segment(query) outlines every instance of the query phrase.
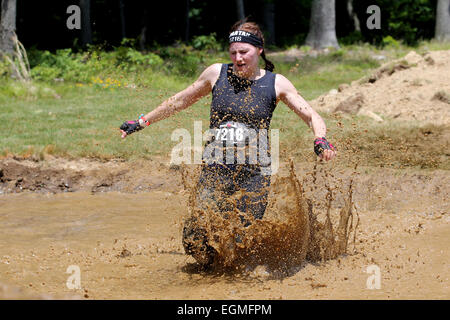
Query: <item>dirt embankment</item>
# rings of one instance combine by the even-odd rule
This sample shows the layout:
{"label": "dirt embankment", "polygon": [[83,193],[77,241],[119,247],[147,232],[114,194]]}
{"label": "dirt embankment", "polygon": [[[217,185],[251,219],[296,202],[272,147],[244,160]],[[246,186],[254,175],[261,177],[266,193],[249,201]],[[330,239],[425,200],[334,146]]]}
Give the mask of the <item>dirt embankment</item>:
{"label": "dirt embankment", "polygon": [[166,166],[156,161],[132,161],[128,162],[118,161],[112,161],[104,162],[86,159],[69,160],[60,158],[49,158],[45,161],[38,161],[10,158],[0,160],[0,193],[13,193],[25,191],[38,192],[49,192],[53,193],[66,192],[85,191],[93,193],[111,191],[138,192],[162,189],[175,192],[181,188],[180,175],[176,173],[180,167],[172,166]]}
{"label": "dirt embankment", "polygon": [[[104,162],[86,159],[70,160],[59,158],[50,158],[45,161],[17,160],[13,158],[0,159],[0,194],[6,194],[26,192],[47,193],[88,192],[93,193],[114,192],[134,193],[154,191],[161,191],[178,194],[185,193],[182,178],[181,167],[168,165],[164,162],[139,160],[130,162],[112,161]],[[391,210],[400,206],[418,202],[428,199],[442,199],[449,194],[450,176],[446,170],[423,171],[417,170],[400,170],[370,167],[358,169],[358,174],[354,175],[354,170],[349,168],[334,169],[332,164],[319,164],[319,167],[334,173],[336,179],[348,183],[350,178],[354,179],[355,188],[353,198],[359,207],[365,210],[376,210],[380,209]],[[325,199],[326,189],[317,187],[312,181],[311,174],[314,164],[301,163],[297,165],[298,175],[305,179],[306,192],[313,197]],[[288,175],[287,169],[288,163],[281,163],[279,175]],[[314,192],[308,189],[314,187]]]}
{"label": "dirt embankment", "polygon": [[413,51],[402,58],[385,64],[370,75],[359,80],[354,81],[350,84],[341,84],[337,90],[333,90],[311,101],[311,105],[318,110],[330,112],[344,112],[367,115],[378,121],[382,121],[386,119],[397,119],[403,121],[419,121],[423,123],[431,123],[437,125],[448,125],[450,121],[450,50],[446,51],[434,51],[426,53],[422,56]]}

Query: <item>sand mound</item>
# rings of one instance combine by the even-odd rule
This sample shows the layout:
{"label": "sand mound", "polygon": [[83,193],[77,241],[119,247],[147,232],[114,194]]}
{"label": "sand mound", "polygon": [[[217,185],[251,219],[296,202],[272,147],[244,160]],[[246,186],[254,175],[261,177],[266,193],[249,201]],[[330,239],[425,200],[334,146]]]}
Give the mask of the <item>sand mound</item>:
{"label": "sand mound", "polygon": [[334,112],[343,112],[355,114],[364,114],[373,118],[377,121],[389,119],[396,119],[406,121],[415,120],[438,125],[450,124],[450,50],[442,51],[428,52],[422,56],[412,51],[402,58],[385,64],[376,70],[371,75],[353,82],[349,85],[344,84],[339,86],[339,91],[333,90],[311,101],[311,105],[319,111]]}

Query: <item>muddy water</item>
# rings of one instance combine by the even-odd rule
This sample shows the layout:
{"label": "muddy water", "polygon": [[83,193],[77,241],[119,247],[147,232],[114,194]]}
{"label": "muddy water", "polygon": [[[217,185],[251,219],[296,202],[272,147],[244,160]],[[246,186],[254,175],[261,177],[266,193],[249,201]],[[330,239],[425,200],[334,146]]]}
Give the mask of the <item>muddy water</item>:
{"label": "muddy water", "polygon": [[[96,260],[96,274],[108,273],[111,266],[132,256],[137,256],[141,259],[155,259],[152,255],[158,256],[158,266],[163,268],[165,259],[170,264],[163,269],[168,273],[184,275],[178,280],[183,283],[195,273],[206,272],[198,263],[186,264],[188,258],[180,245],[180,227],[188,213],[182,193],[159,192],[134,194],[112,193],[95,194],[79,192],[41,195],[30,193],[10,195],[0,200],[0,213],[2,228],[0,251],[6,265],[14,264],[11,260],[27,261],[24,252],[40,266],[24,273],[25,279],[30,279],[29,287],[33,287],[32,276],[43,277],[40,285],[49,287],[54,281],[51,266],[64,262],[58,266],[62,271],[70,265],[85,265],[90,266]],[[278,273],[278,277],[294,273],[302,264],[307,254],[330,259],[343,252],[336,252],[337,243],[327,243],[323,246],[309,246],[309,240],[322,226],[312,224],[301,186],[293,174],[288,177],[277,179],[272,188],[272,196],[266,219],[253,222],[250,227],[244,228],[232,218],[224,219],[222,215],[210,218],[209,231],[216,229],[215,233],[208,236],[218,239],[214,244],[220,255],[221,263],[207,271],[212,274],[227,274],[233,277],[246,276],[261,264],[266,275]],[[152,270],[145,276],[157,277],[149,283],[173,282],[174,278],[171,274],[164,279],[158,269],[152,276]],[[142,264],[125,264],[132,271],[139,270],[145,272],[146,262]],[[321,256],[323,250],[336,250],[334,255],[329,257]],[[242,236],[238,247],[235,242],[236,233]],[[106,263],[102,268],[98,261]],[[183,272],[179,273],[180,261]],[[227,246],[232,243],[232,250]]]}
{"label": "muddy water", "polygon": [[[156,190],[133,194],[117,192],[99,193],[82,192],[50,194],[25,193],[0,195],[0,284],[5,283],[11,287],[24,289],[17,294],[48,294],[57,298],[68,294],[83,299],[236,299],[381,298],[449,298],[449,264],[450,220],[448,214],[448,202],[445,197],[446,192],[413,201],[408,205],[401,205],[392,198],[389,210],[384,210],[369,201],[359,211],[360,220],[356,244],[350,243],[346,254],[321,262],[305,262],[290,274],[278,275],[262,266],[243,272],[234,273],[200,270],[193,258],[185,255],[181,243],[182,221],[189,203],[187,193]],[[368,275],[365,268],[370,265],[378,265],[381,271],[381,289],[367,290]],[[65,285],[70,275],[65,272],[70,265],[80,266],[81,289],[70,289]],[[339,223],[340,209],[329,212],[334,223]],[[0,297],[8,297],[8,289],[0,285]],[[378,203],[389,199],[377,198]],[[440,190],[449,186],[441,185]]]}
{"label": "muddy water", "polygon": [[[28,193],[12,195],[0,198],[0,219],[1,223],[0,244],[1,257],[0,272],[5,277],[13,279],[34,289],[41,289],[48,292],[70,292],[66,287],[66,280],[70,275],[65,273],[68,265],[78,265],[81,270],[82,283],[86,285],[90,281],[98,282],[97,286],[109,286],[112,294],[123,292],[145,278],[148,286],[163,286],[160,269],[165,269],[172,274],[177,274],[186,259],[180,245],[178,221],[183,213],[182,200],[180,196],[163,192],[137,194],[109,193],[105,194],[75,193],[41,195]],[[130,280],[127,285],[116,287],[112,284],[119,279]],[[156,261],[159,266],[157,270],[147,270],[146,266]],[[132,264],[127,260],[134,256]],[[151,293],[155,288],[148,288]],[[168,282],[173,277],[167,277]],[[131,272],[134,276],[129,278]]]}
{"label": "muddy water", "polygon": [[[312,198],[308,197],[301,182],[296,175],[293,162],[291,160],[287,176],[278,176],[271,185],[269,195],[268,205],[263,219],[255,219],[252,215],[237,210],[237,204],[247,192],[241,191],[227,197],[230,207],[223,211],[214,206],[197,205],[197,179],[189,179],[185,177],[182,181],[195,181],[186,187],[190,194],[189,206],[191,219],[195,221],[206,234],[209,245],[213,247],[216,253],[215,266],[243,270],[249,270],[261,264],[272,273],[288,275],[298,269],[307,258],[312,262],[334,258],[346,252],[349,237],[351,232],[356,230],[349,219],[353,217],[353,180],[351,179],[347,188],[341,183],[333,188],[325,183],[327,191],[325,199],[321,199],[325,210],[314,204]],[[344,203],[340,211],[334,214],[339,218],[334,227],[331,217],[333,206],[333,192],[342,194]],[[319,174],[315,166],[310,184],[315,185]],[[323,221],[318,220],[321,210],[326,215]],[[201,243],[203,238],[198,236],[197,242]],[[202,247],[198,244],[193,247]],[[240,217],[244,218],[243,222]]]}

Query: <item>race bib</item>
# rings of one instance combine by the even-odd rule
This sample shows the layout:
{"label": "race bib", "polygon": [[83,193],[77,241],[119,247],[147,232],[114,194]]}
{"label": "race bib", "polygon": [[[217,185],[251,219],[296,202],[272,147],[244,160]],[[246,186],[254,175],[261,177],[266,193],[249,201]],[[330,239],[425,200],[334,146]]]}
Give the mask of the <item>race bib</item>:
{"label": "race bib", "polygon": [[224,141],[231,142],[235,144],[241,143],[245,141],[245,140],[249,135],[249,128],[245,124],[237,122],[230,121],[220,125],[218,129],[215,129],[215,141]]}
{"label": "race bib", "polygon": [[207,142],[205,146],[202,158],[206,164],[218,163],[223,164],[236,164],[257,165],[262,168],[267,166],[270,171],[271,160],[269,150],[269,142],[266,128],[257,130],[239,122],[228,121],[221,124],[218,128],[209,128]]}

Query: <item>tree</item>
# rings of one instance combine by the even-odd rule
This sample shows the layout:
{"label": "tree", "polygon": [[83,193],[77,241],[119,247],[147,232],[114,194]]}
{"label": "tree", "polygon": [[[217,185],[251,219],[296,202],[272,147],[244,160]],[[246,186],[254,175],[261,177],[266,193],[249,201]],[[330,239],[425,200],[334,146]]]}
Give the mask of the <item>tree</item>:
{"label": "tree", "polygon": [[264,10],[263,15],[265,28],[267,33],[266,39],[266,44],[273,45],[275,42],[275,5],[273,0],[265,0],[264,3]]}
{"label": "tree", "polygon": [[340,48],[337,41],[335,24],[336,26],[335,5],[335,0],[313,0],[311,12],[309,32],[306,39],[306,45],[310,46],[315,49],[320,49],[330,47]]}
{"label": "tree", "polygon": [[190,0],[185,0],[185,33],[184,37],[186,44],[189,40],[190,34],[190,22],[189,18],[190,4]]}
{"label": "tree", "polygon": [[0,33],[0,51],[9,54],[13,54],[15,50],[15,45],[13,39],[14,34],[15,36],[16,24],[16,10],[17,6],[16,4],[16,0],[2,0],[1,7]]}
{"label": "tree", "polygon": [[144,51],[146,43],[147,43],[147,34],[149,17],[148,10],[146,3],[144,3],[143,12],[141,19],[141,28],[139,36],[138,35],[140,50],[143,51]]}
{"label": "tree", "polygon": [[125,19],[124,8],[124,4],[123,0],[119,0],[119,11],[120,15],[121,29],[121,37],[122,39],[126,38],[126,28]]}
{"label": "tree", "polygon": [[92,44],[92,33],[90,17],[90,0],[80,0],[81,16],[81,36],[82,46],[84,47],[88,44]]}
{"label": "tree", "polygon": [[16,30],[16,18],[17,4],[16,0],[2,0],[1,7],[0,36],[0,58],[2,58],[9,64],[11,71],[11,76],[22,81],[27,81],[31,80],[30,72],[30,68],[25,48],[23,46],[18,40],[15,32]]}
{"label": "tree", "polygon": [[349,16],[353,21],[355,31],[359,32],[361,31],[360,24],[357,14],[354,12],[353,5],[353,0],[347,0],[347,11]]}
{"label": "tree", "polygon": [[243,20],[245,17],[244,3],[243,0],[236,0],[237,11],[238,19],[239,20]]}
{"label": "tree", "polygon": [[439,41],[450,41],[450,0],[438,0],[437,4],[436,19],[435,38]]}

